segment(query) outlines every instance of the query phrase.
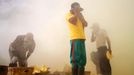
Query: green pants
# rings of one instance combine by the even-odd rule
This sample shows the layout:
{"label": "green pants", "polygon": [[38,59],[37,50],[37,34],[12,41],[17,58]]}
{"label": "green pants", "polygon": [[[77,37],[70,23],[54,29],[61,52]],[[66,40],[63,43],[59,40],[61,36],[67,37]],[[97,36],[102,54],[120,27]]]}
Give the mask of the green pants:
{"label": "green pants", "polygon": [[85,44],[85,40],[83,39],[79,39],[77,40],[72,40],[70,41],[71,47],[70,58],[70,62],[72,65],[72,67],[77,66],[79,67],[77,68],[84,68],[86,64],[86,55]]}

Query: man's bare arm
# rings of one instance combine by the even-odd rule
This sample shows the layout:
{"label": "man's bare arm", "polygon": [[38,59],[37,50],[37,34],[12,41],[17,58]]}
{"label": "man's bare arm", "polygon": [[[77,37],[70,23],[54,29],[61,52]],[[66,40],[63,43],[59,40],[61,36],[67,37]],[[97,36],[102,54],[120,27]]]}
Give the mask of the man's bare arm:
{"label": "man's bare arm", "polygon": [[33,52],[35,48],[35,41],[32,46],[31,45],[31,49],[30,47],[29,50],[27,54],[27,60]]}
{"label": "man's bare arm", "polygon": [[110,52],[111,53],[112,53],[111,48],[111,42],[108,36],[106,37],[108,48],[108,49]]}
{"label": "man's bare arm", "polygon": [[81,21],[83,25],[83,27],[87,27],[88,24],[84,18],[84,17],[81,12],[79,15],[78,13],[78,17]]}
{"label": "man's bare arm", "polygon": [[95,35],[92,31],[91,42],[94,42],[95,40]]}
{"label": "man's bare arm", "polygon": [[69,21],[71,23],[74,25],[76,25],[77,21],[77,17],[75,16],[74,16],[70,18]]}

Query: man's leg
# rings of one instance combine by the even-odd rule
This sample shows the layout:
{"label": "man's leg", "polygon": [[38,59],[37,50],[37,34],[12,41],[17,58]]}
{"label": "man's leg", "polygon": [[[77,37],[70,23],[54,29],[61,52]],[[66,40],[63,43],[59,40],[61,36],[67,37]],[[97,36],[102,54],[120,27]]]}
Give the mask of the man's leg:
{"label": "man's leg", "polygon": [[78,75],[85,75],[85,71],[86,59],[86,53],[85,44],[85,40],[79,40],[78,43],[78,48],[77,46],[78,50],[79,57],[78,68]]}
{"label": "man's leg", "polygon": [[112,75],[111,71],[111,67],[110,62],[108,59],[105,59],[104,63],[103,61],[104,65],[103,63],[104,71],[104,75]]}
{"label": "man's leg", "polygon": [[70,41],[71,47],[70,58],[70,62],[72,66],[72,75],[78,75],[78,66],[76,60],[76,53],[77,55],[76,50],[75,48],[77,47],[75,47],[76,45],[76,41],[72,40]]}
{"label": "man's leg", "polygon": [[98,56],[98,52],[91,52],[91,59],[94,64],[95,64],[96,68],[97,75],[102,74],[100,72],[99,61]]}
{"label": "man's leg", "polygon": [[111,68],[110,61],[107,59],[106,54],[107,48],[105,47],[101,47],[99,50],[99,60],[100,68],[102,75],[111,75]]}
{"label": "man's leg", "polygon": [[85,68],[79,68],[78,71],[78,75],[85,75]]}
{"label": "man's leg", "polygon": [[13,56],[10,62],[9,67],[17,67],[17,63],[18,59],[16,56]]}
{"label": "man's leg", "polygon": [[11,44],[9,48],[9,52],[10,60],[9,67],[17,67],[17,59],[18,61],[16,54],[15,56],[15,51],[12,47]]}
{"label": "man's leg", "polygon": [[78,75],[78,66],[76,65],[72,67],[72,75]]}
{"label": "man's leg", "polygon": [[19,58],[19,67],[27,67],[28,65],[27,66],[27,61],[28,60]]}

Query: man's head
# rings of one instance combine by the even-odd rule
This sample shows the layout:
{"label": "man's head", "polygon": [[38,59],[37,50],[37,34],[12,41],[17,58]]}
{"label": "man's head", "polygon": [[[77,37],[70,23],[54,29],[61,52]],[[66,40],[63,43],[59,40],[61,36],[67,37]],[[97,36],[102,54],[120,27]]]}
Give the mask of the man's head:
{"label": "man's head", "polygon": [[25,36],[24,41],[29,41],[33,40],[33,34],[31,33],[27,33]]}
{"label": "man's head", "polygon": [[32,43],[33,39],[33,34],[32,33],[28,33],[25,35],[24,42],[24,47],[25,49],[29,47]]}
{"label": "man's head", "polygon": [[90,28],[94,30],[92,31],[96,33],[100,30],[100,27],[98,23],[94,23],[92,27]]}
{"label": "man's head", "polygon": [[81,8],[79,3],[77,2],[75,2],[71,4],[71,10],[73,11],[80,12],[84,9],[82,8]]}

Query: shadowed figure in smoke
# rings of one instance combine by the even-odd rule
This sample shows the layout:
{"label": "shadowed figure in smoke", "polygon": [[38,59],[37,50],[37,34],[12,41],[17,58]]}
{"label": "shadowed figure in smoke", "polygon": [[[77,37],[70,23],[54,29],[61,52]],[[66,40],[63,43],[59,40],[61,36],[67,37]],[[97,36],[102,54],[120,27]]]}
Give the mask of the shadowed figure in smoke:
{"label": "shadowed figure in smoke", "polygon": [[17,38],[11,43],[9,48],[10,62],[9,66],[12,67],[17,67],[17,61],[19,65],[19,67],[27,67],[28,66],[27,61],[27,60],[32,53],[33,53],[35,46],[35,42],[33,38],[33,34],[32,33],[28,33],[25,35],[21,35],[17,36]]}
{"label": "shadowed figure in smoke", "polygon": [[91,53],[91,57],[96,66],[97,72],[102,74],[103,75],[113,75],[111,73],[111,69],[110,60],[107,55],[107,53],[112,54],[111,47],[111,43],[109,37],[106,32],[105,30],[100,28],[98,23],[94,23],[92,27],[91,26],[92,30],[92,34],[91,41],[92,42],[96,41],[97,52],[93,52]]}

